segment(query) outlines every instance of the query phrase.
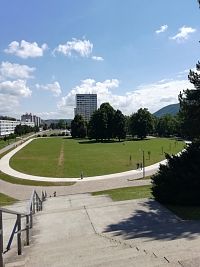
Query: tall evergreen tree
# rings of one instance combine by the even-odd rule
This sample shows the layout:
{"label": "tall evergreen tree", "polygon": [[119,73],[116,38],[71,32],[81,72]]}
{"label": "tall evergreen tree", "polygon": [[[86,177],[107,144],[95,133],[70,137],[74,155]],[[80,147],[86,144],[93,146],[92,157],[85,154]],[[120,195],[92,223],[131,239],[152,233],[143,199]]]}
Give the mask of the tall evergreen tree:
{"label": "tall evergreen tree", "polygon": [[[179,94],[180,108],[180,115],[182,126],[181,124],[183,135],[192,139],[197,138],[200,136],[200,74],[190,70],[190,72],[188,76],[189,81],[194,85],[195,89],[188,89]],[[199,72],[200,68],[200,62],[198,62],[196,66],[196,67]]]}

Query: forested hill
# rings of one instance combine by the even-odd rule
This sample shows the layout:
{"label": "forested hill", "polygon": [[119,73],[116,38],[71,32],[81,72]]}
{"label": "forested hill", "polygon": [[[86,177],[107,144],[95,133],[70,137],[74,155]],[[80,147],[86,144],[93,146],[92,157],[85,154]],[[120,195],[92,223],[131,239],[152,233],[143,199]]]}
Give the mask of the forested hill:
{"label": "forested hill", "polygon": [[180,104],[178,103],[176,104],[172,104],[164,107],[157,111],[152,115],[155,115],[157,117],[161,117],[167,114],[175,115],[179,112]]}

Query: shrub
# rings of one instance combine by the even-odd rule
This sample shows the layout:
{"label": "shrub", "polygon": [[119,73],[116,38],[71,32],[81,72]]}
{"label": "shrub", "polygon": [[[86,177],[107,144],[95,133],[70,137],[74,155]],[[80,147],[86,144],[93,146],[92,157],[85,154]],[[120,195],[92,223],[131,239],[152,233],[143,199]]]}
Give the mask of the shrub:
{"label": "shrub", "polygon": [[170,156],[166,153],[166,158],[168,161],[167,165],[160,165],[158,173],[152,176],[152,182],[153,184],[152,189],[152,193],[156,200],[160,202],[165,204],[186,205],[200,205],[200,150],[200,140],[194,142],[190,145],[182,152],[180,156]]}

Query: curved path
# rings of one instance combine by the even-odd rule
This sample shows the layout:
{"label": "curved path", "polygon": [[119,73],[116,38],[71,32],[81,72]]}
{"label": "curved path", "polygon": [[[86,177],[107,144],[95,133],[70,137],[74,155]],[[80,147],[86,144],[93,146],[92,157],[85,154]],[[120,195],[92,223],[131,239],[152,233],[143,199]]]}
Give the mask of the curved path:
{"label": "curved path", "polygon": [[[37,181],[56,182],[77,182],[96,181],[102,179],[122,178],[129,179],[135,179],[142,178],[143,176],[143,170],[133,170],[124,172],[105,175],[89,177],[84,177],[83,179],[77,178],[64,178],[46,177],[31,175],[22,173],[15,170],[10,167],[9,162],[10,158],[17,152],[32,141],[34,139],[30,139],[24,143],[14,149],[3,157],[1,158],[0,163],[0,171],[1,171],[11,176],[18,178]],[[145,167],[145,176],[148,176],[154,174],[158,169],[160,164],[165,164],[166,160],[161,161],[161,162]]]}

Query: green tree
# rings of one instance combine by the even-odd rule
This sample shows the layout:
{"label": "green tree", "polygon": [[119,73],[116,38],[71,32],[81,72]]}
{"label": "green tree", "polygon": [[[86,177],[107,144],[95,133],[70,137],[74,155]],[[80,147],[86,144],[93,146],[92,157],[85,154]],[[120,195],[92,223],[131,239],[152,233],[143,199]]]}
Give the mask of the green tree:
{"label": "green tree", "polygon": [[66,124],[65,120],[61,119],[59,120],[57,125],[58,129],[66,129]]}
{"label": "green tree", "polygon": [[[180,105],[180,109],[181,127],[183,135],[192,139],[197,138],[200,136],[200,74],[190,70],[190,72],[188,76],[189,81],[194,85],[195,89],[188,89],[183,91],[183,93],[180,93],[179,97]],[[200,70],[200,63],[196,64],[197,70]]]}
{"label": "green tree", "polygon": [[71,134],[73,138],[85,138],[86,136],[86,127],[85,122],[82,116],[77,114],[74,118],[71,123]]}
{"label": "green tree", "polygon": [[114,126],[113,122],[115,111],[113,107],[108,103],[102,103],[100,107],[100,111],[104,114],[103,117],[105,118],[106,122],[105,135],[105,139],[111,140],[109,139],[113,138],[113,126]]}
{"label": "green tree", "polygon": [[122,139],[124,139],[126,136],[126,122],[125,117],[120,110],[117,110],[114,115],[113,121],[113,125],[114,137],[117,137],[119,141]]}
{"label": "green tree", "polygon": [[104,141],[102,140],[106,138],[106,117],[104,112],[101,112],[103,111],[99,109],[93,113],[89,122],[88,131],[88,137],[91,139],[96,139],[97,142],[99,140]]}
{"label": "green tree", "polygon": [[156,127],[156,132],[157,132],[159,136],[163,136],[168,137],[177,133],[177,123],[178,125],[177,119],[176,117],[169,114],[167,114],[159,118],[158,119]]}
{"label": "green tree", "polygon": [[140,108],[137,112],[131,115],[130,120],[130,125],[129,123],[130,128],[130,132],[132,135],[133,136],[137,135],[138,138],[143,139],[150,133],[152,132],[154,126],[154,122],[152,114],[145,108]]}
{"label": "green tree", "polygon": [[167,165],[160,165],[159,171],[154,175],[152,177],[153,186],[152,187],[152,193],[156,200],[162,203],[168,204],[191,205],[200,205],[200,200],[199,196],[200,188],[200,141],[195,141],[184,151],[182,152],[181,156],[175,156],[165,155],[168,161]]}

